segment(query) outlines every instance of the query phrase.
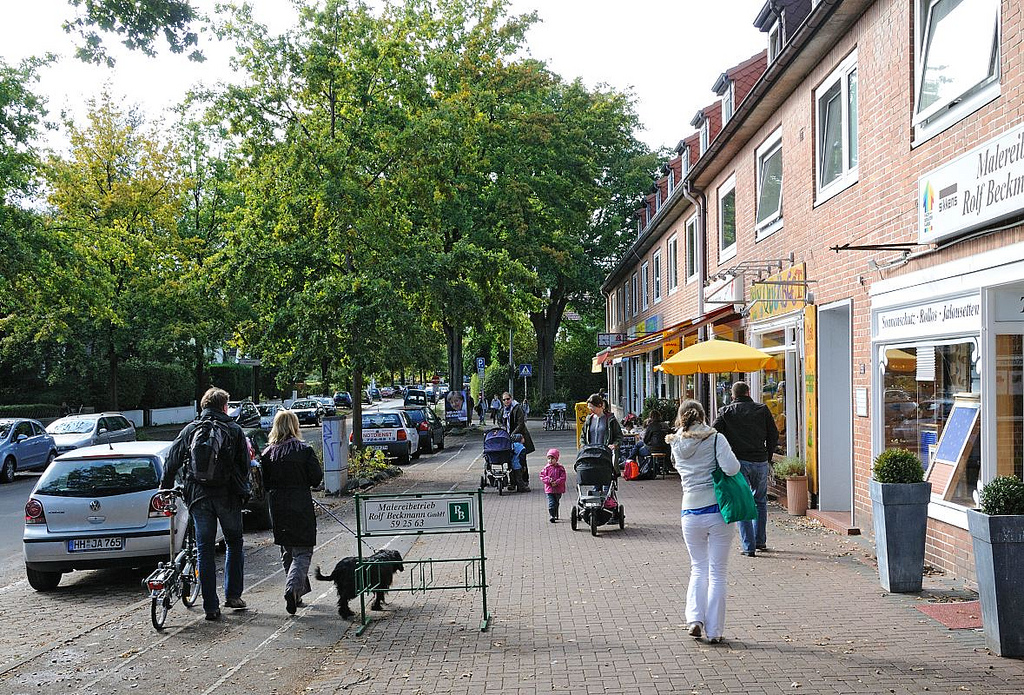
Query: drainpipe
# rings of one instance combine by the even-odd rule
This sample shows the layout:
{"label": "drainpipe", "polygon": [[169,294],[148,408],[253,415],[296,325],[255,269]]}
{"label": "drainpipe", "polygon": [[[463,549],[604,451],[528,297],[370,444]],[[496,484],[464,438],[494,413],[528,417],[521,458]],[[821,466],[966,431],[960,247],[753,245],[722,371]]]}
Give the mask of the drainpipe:
{"label": "drainpipe", "polygon": [[[703,317],[705,312],[703,291],[707,274],[706,267],[706,197],[703,191],[692,187],[691,181],[688,177],[683,180],[683,195],[694,207],[697,213],[697,227],[696,231],[697,247],[696,259],[697,263],[698,289],[697,305],[698,309],[698,316]],[[705,402],[706,408],[712,404],[711,400],[704,398],[706,378],[696,380],[696,399]],[[704,331],[705,338],[709,334],[706,326],[697,331]],[[708,411],[709,418],[713,417],[709,408]],[[710,388],[706,391],[710,394]]]}

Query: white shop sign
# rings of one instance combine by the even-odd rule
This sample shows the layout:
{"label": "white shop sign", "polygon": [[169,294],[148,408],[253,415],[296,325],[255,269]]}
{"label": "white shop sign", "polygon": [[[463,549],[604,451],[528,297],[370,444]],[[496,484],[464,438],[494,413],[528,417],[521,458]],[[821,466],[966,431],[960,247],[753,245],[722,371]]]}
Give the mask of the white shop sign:
{"label": "white shop sign", "polygon": [[363,500],[361,508],[362,514],[361,527],[364,532],[400,532],[460,530],[476,528],[474,497],[465,495],[434,497],[420,499],[398,498],[376,498]]}
{"label": "white shop sign", "polygon": [[997,137],[920,178],[917,204],[919,216],[919,243],[930,244],[1011,216],[1024,210],[1024,124]]}
{"label": "white shop sign", "polygon": [[920,338],[940,335],[966,333],[979,333],[981,325],[980,295],[969,296],[930,302],[877,313],[874,334],[874,340],[887,342],[895,340]]}

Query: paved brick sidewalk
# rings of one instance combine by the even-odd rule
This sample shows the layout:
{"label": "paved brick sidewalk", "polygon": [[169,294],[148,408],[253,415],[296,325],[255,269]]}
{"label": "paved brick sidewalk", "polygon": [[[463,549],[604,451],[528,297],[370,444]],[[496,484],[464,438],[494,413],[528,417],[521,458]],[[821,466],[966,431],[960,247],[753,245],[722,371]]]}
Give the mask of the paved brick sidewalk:
{"label": "paved brick sidewalk", "polygon": [[[710,646],[686,636],[683,612],[689,564],[679,527],[679,479],[622,483],[620,499],[626,506],[626,530],[605,526],[596,539],[586,530],[572,532],[567,521],[549,524],[542,490],[502,497],[488,491],[485,504],[491,630],[480,633],[481,603],[479,592],[393,593],[389,606],[360,638],[353,627],[346,631],[306,689],[312,693],[907,693],[1024,692],[1024,661],[992,657],[978,631],[950,630],[913,608],[922,597],[884,594],[873,568],[863,561],[865,546],[771,509],[768,552],[754,559],[740,556],[738,542],[729,566],[729,599],[724,645]],[[416,541],[409,558],[458,557],[472,553],[472,536],[429,536]],[[437,489],[469,485],[480,476],[467,462],[442,469],[412,467],[408,476],[434,476]],[[570,468],[574,451],[571,434],[538,432],[534,436],[539,452],[530,459],[534,481],[547,447],[559,445]],[[562,517],[567,519],[574,494],[564,496]]]}

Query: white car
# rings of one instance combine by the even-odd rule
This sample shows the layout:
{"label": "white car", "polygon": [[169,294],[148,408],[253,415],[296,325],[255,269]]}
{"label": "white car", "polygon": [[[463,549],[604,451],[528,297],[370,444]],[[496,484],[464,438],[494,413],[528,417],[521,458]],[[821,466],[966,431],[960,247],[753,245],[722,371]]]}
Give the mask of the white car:
{"label": "white car", "polygon": [[46,427],[46,431],[53,437],[58,455],[66,453],[77,448],[116,442],[136,441],[136,431],[133,423],[119,413],[106,412],[97,414],[79,414],[66,416],[52,422]]}
{"label": "white car", "polygon": [[272,427],[274,419],[278,411],[282,410],[283,406],[279,404],[261,404],[255,407],[257,407],[260,414],[260,428],[265,431],[269,431]]}
{"label": "white car", "polygon": [[406,464],[420,456],[418,431],[405,412],[401,410],[383,410],[374,412],[370,412],[362,414],[362,438],[364,447],[370,450],[379,450],[384,452],[387,458],[396,459],[399,464]]}
{"label": "white car", "polygon": [[[109,444],[77,449],[54,460],[38,480],[25,506],[25,524],[23,538],[24,560],[29,584],[38,591],[54,590],[65,572],[113,567],[148,567],[169,558],[171,519],[163,514],[161,502],[157,498],[165,460],[172,442],[147,441]],[[174,517],[176,550],[180,548],[185,532],[188,514],[178,514]]]}

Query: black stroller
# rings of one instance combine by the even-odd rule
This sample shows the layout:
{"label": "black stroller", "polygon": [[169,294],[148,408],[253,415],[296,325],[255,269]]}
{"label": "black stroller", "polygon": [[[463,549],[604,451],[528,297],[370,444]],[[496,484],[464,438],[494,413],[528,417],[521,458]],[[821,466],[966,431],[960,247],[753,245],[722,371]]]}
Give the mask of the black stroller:
{"label": "black stroller", "polygon": [[[586,445],[578,453],[574,468],[577,474],[577,501],[570,514],[570,526],[575,532],[580,521],[589,526],[593,536],[598,536],[598,526],[617,523],[620,529],[625,529],[625,507],[617,501],[617,481],[612,460],[612,453],[607,446],[595,445]],[[603,491],[607,487],[607,494]]]}
{"label": "black stroller", "polygon": [[481,477],[480,488],[493,487],[497,488],[499,495],[503,495],[504,491],[515,485],[512,467],[513,447],[511,438],[508,432],[501,428],[495,428],[486,432],[484,436],[484,449],[483,454],[485,465],[484,473]]}

